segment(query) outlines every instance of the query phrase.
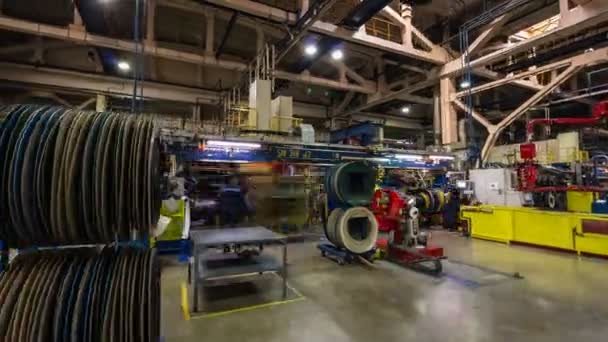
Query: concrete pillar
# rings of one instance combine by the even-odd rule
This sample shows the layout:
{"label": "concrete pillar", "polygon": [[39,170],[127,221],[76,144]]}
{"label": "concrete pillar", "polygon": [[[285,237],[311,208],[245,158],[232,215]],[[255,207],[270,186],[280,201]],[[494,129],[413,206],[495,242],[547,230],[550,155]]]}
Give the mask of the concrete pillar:
{"label": "concrete pillar", "polygon": [[339,75],[339,79],[341,83],[348,83],[348,81],[346,75],[346,65],[343,63],[339,63],[338,66]]}
{"label": "concrete pillar", "polygon": [[96,106],[96,111],[99,112],[103,112],[107,111],[107,97],[104,95],[99,94],[97,95]]}
{"label": "concrete pillar", "polygon": [[265,42],[265,39],[264,32],[260,27],[256,28],[256,49],[257,53],[259,53],[263,50]]}
{"label": "concrete pillar", "polygon": [[73,6],[74,6],[73,25],[75,26],[79,26],[79,27],[83,26],[83,21],[78,9],[78,8],[75,2],[74,2]]}
{"label": "concrete pillar", "polygon": [[213,10],[209,10],[205,12],[206,24],[206,32],[205,47],[205,51],[207,55],[213,55],[214,51],[214,44],[215,18],[215,14]]}
{"label": "concrete pillar", "polygon": [[418,149],[422,150],[425,149],[426,145],[425,138],[425,134],[424,132],[420,132],[417,136],[416,142],[417,148]]}
{"label": "concrete pillar", "polygon": [[[146,14],[146,30],[145,45],[151,46],[155,46],[155,25],[157,4],[157,0],[146,0],[147,7]],[[145,58],[147,63],[150,77],[154,80],[157,80],[157,67],[156,60],[153,56],[149,58]]]}
{"label": "concrete pillar", "polygon": [[403,45],[409,47],[413,46],[412,25],[412,7],[407,4],[401,4],[401,15],[405,22],[405,25],[402,32]]}
{"label": "concrete pillar", "polygon": [[440,93],[439,88],[435,87],[433,94],[433,123],[434,141],[434,145],[439,146],[441,145],[441,140],[442,136],[441,129],[441,110]]}
{"label": "concrete pillar", "polygon": [[442,143],[443,145],[455,143],[458,141],[457,130],[457,114],[450,100],[451,96],[455,91],[455,85],[452,79],[445,77],[440,80],[440,93],[441,109]]}
{"label": "concrete pillar", "polygon": [[155,24],[156,14],[157,0],[146,0],[147,7],[146,16],[146,39],[147,43],[151,43],[155,42]]}
{"label": "concrete pillar", "polygon": [[299,0],[299,15],[300,17],[304,15],[309,9],[310,5],[310,0]]}
{"label": "concrete pillar", "polygon": [[192,109],[192,115],[191,120],[194,122],[199,122],[200,120],[201,107],[200,104],[195,104]]}
{"label": "concrete pillar", "polygon": [[387,86],[385,62],[383,58],[381,56],[377,56],[375,60],[376,64],[376,68],[378,77],[377,80],[378,88],[378,92],[383,92],[387,90],[388,86]]}

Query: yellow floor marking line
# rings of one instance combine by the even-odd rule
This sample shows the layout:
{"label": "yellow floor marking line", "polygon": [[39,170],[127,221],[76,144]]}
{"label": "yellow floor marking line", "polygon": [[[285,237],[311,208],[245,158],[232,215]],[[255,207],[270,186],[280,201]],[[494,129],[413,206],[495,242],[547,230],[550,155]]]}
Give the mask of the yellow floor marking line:
{"label": "yellow floor marking line", "polygon": [[199,315],[195,315],[190,318],[194,319],[200,319],[213,318],[226,315],[254,310],[271,307],[279,305],[292,303],[302,301],[307,299],[304,297],[299,297],[297,298],[288,300],[278,301],[267,303],[249,306],[235,309],[217,312]]}
{"label": "yellow floor marking line", "polygon": [[181,306],[185,321],[189,321],[191,319],[189,307],[188,302],[188,289],[187,285],[184,281],[181,285]]}

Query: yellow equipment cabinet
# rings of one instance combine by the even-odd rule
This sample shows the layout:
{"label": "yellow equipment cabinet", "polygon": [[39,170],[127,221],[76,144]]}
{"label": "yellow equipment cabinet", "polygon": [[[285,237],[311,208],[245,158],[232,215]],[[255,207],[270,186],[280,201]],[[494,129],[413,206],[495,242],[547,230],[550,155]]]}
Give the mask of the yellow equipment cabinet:
{"label": "yellow equipment cabinet", "polygon": [[476,206],[474,207],[462,207],[461,214],[463,219],[468,221],[472,237],[506,243],[516,242],[574,251],[578,253],[589,253],[608,256],[608,215],[601,215],[582,213],[560,212],[542,210],[531,208],[495,206]]}
{"label": "yellow equipment cabinet", "polygon": [[567,207],[568,211],[573,212],[587,213],[591,213],[592,204],[597,198],[597,194],[590,192],[583,192],[567,191]]}

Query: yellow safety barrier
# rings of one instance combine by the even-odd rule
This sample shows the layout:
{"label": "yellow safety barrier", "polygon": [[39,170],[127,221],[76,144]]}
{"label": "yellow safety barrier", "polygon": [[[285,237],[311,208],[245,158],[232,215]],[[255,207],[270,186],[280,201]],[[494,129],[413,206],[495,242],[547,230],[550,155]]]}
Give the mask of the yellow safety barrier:
{"label": "yellow safety barrier", "polygon": [[589,253],[608,256],[608,215],[602,215],[583,213],[559,212],[528,208],[497,206],[481,206],[477,207],[462,207],[461,212],[461,217],[469,222],[472,237],[506,243],[516,242],[561,249],[583,253]]}

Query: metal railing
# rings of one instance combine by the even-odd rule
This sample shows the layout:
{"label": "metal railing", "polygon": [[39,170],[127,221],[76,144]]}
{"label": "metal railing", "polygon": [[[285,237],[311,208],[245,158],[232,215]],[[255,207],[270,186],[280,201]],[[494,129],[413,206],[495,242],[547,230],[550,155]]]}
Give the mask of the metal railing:
{"label": "metal railing", "polygon": [[366,32],[368,34],[379,38],[398,43],[402,43],[401,27],[392,23],[392,22],[376,17],[374,17],[365,24]]}

